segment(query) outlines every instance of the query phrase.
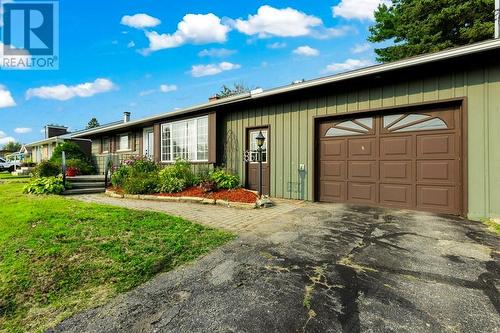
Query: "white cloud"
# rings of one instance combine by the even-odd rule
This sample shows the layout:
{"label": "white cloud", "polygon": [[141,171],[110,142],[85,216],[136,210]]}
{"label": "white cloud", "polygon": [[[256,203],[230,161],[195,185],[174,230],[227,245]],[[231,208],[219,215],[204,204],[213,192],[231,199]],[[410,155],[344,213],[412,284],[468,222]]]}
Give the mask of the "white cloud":
{"label": "white cloud", "polygon": [[139,96],[143,97],[144,96],[150,95],[158,91],[155,89],[149,89],[151,90],[146,90],[139,92]]}
{"label": "white cloud", "polygon": [[15,142],[17,141],[14,137],[8,136],[7,137],[6,133],[0,130],[0,145],[3,145],[13,141]]}
{"label": "white cloud", "polygon": [[175,85],[171,84],[161,84],[158,89],[153,89],[141,91],[139,94],[140,97],[145,96],[153,94],[159,92],[165,93],[177,91],[178,89],[179,88]]}
{"label": "white cloud", "polygon": [[158,19],[149,15],[142,13],[138,14],[136,14],[131,16],[127,15],[123,16],[121,20],[121,24],[124,25],[134,28],[139,29],[155,27],[161,23],[162,22]]}
{"label": "white cloud", "polygon": [[295,49],[293,52],[295,54],[303,56],[318,56],[320,53],[320,51],[309,46],[305,45],[306,46],[301,46]]}
{"label": "white cloud", "polygon": [[279,49],[284,48],[288,45],[284,42],[277,42],[267,45],[268,48],[273,49]]}
{"label": "white cloud", "polygon": [[178,87],[175,85],[162,84],[161,86],[160,84],[160,91],[164,93],[173,92],[178,90]]}
{"label": "white cloud", "polygon": [[212,13],[207,14],[189,14],[185,15],[182,21],[178,23],[177,31],[172,34],[160,34],[155,31],[146,31],[145,34],[149,41],[149,47],[141,52],[146,55],[152,52],[164,49],[179,47],[187,43],[198,44],[221,43],[225,42],[227,39],[227,35],[230,30],[229,27],[221,23],[221,19]]}
{"label": "white cloud", "polygon": [[205,49],[199,52],[198,55],[200,57],[218,57],[222,58],[223,57],[227,57],[237,53],[237,51],[223,48],[213,48],[209,49]]}
{"label": "white cloud", "polygon": [[12,96],[10,91],[4,86],[0,84],[0,109],[3,108],[11,107],[16,106],[16,104]]}
{"label": "white cloud", "polygon": [[340,63],[334,63],[327,66],[326,69],[327,72],[341,72],[353,70],[358,68],[365,67],[372,65],[373,65],[373,62],[369,60],[352,59],[348,59],[344,62]]}
{"label": "white cloud", "polygon": [[365,43],[361,44],[356,44],[351,50],[352,53],[354,54],[358,54],[366,52],[371,49],[371,45],[368,43]]}
{"label": "white cloud", "polygon": [[312,28],[323,25],[322,20],[314,16],[306,14],[290,7],[282,9],[274,8],[268,5],[264,5],[259,8],[256,15],[249,15],[247,20],[237,19],[234,23],[236,29],[242,33],[249,35],[257,35],[261,38],[265,38],[270,36],[293,37],[303,36],[311,34]]}
{"label": "white cloud", "polygon": [[390,0],[343,0],[336,6],[332,7],[333,17],[342,17],[348,19],[370,20],[374,20],[374,13],[380,4],[392,5]]}
{"label": "white cloud", "polygon": [[135,42],[133,41],[131,41],[127,44],[127,48],[131,48],[135,47]]}
{"label": "white cloud", "polygon": [[242,67],[240,65],[227,62],[223,62],[218,64],[200,65],[193,65],[191,71],[191,75],[194,77],[199,77],[215,75],[225,71],[228,71],[238,69]]}
{"label": "white cloud", "polygon": [[72,86],[68,86],[63,84],[54,86],[44,86],[37,88],[28,89],[26,93],[26,98],[29,99],[36,97],[44,99],[52,99],[64,101],[77,97],[90,97],[96,94],[107,92],[116,88],[115,84],[107,79],[99,78],[92,82],[84,83]]}
{"label": "white cloud", "polygon": [[30,133],[33,130],[30,128],[15,128],[14,131],[15,133],[22,134]]}

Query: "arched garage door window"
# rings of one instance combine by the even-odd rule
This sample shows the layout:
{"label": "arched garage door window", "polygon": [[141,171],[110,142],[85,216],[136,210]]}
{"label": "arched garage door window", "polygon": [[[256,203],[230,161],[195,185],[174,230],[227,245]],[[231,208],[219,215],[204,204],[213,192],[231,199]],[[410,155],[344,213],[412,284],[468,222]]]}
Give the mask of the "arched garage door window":
{"label": "arched garage door window", "polygon": [[433,130],[437,130],[448,129],[447,124],[442,119],[428,115],[424,114],[397,114],[393,115],[388,115],[383,117],[384,130],[388,132],[407,132],[414,131]]}

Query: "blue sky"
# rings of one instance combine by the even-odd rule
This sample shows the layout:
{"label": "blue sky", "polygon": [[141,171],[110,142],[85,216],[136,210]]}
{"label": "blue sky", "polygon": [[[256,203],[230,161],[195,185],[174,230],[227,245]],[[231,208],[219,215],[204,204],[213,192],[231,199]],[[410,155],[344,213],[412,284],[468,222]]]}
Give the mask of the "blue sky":
{"label": "blue sky", "polygon": [[373,10],[382,0],[251,1],[245,4],[235,1],[186,0],[173,2],[160,0],[127,1],[119,0],[98,1],[94,0],[80,1],[60,0],[60,65],[57,71],[0,70],[0,145],[11,139],[26,143],[43,138],[40,131],[46,123],[53,123],[69,126],[72,130],[83,129],[90,118],[95,117],[102,123],[120,120],[124,111],[130,111],[134,119],[204,102],[224,84],[240,82],[252,87],[270,88],[291,83],[296,80],[314,78],[369,65],[374,63],[373,45],[367,44],[368,27],[372,24]]}

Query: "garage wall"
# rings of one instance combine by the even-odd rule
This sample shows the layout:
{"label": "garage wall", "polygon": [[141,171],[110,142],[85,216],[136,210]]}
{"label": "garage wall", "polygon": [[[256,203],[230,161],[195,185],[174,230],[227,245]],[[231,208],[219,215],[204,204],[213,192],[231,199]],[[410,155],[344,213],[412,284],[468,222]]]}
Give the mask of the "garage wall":
{"label": "garage wall", "polygon": [[[468,117],[468,172],[469,218],[478,219],[486,217],[500,218],[500,64],[477,69],[461,71],[444,75],[434,76],[403,82],[390,83],[371,88],[345,88],[339,93],[324,94],[305,99],[298,99],[287,102],[270,104],[262,107],[230,110],[222,115],[223,119],[220,123],[224,129],[219,132],[222,154],[219,158],[232,170],[237,172],[244,181],[244,170],[245,128],[255,126],[270,125],[271,135],[271,196],[296,199],[313,200],[313,180],[314,116],[351,112],[385,107],[402,106],[415,103],[438,101],[453,98],[467,97]],[[300,172],[298,166],[302,163],[306,165],[306,172]]]}

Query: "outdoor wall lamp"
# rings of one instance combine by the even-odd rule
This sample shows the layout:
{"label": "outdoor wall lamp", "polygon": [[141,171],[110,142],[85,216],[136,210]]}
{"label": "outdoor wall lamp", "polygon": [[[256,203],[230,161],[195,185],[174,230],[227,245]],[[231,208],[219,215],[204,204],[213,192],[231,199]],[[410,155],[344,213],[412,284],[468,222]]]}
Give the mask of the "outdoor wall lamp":
{"label": "outdoor wall lamp", "polygon": [[259,197],[262,197],[263,191],[262,189],[263,185],[262,179],[263,177],[262,172],[263,152],[263,148],[262,148],[265,142],[265,138],[262,132],[263,131],[260,131],[256,138],[256,140],[258,148],[258,152],[259,172]]}

